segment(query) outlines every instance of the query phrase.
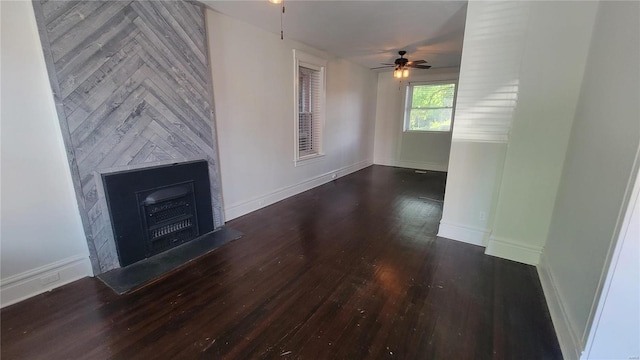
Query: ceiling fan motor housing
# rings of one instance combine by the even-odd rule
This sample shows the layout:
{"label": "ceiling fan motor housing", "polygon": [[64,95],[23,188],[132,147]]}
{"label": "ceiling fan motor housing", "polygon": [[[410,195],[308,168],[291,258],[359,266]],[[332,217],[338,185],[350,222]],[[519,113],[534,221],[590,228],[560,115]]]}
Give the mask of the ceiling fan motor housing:
{"label": "ceiling fan motor housing", "polygon": [[408,63],[408,59],[404,58],[399,58],[395,60],[395,64],[401,67],[403,67]]}
{"label": "ceiling fan motor housing", "polygon": [[399,67],[402,68],[408,63],[408,59],[407,59],[403,57],[406,53],[406,51],[403,50],[398,52],[399,56],[400,54],[400,58],[396,59],[394,63]]}

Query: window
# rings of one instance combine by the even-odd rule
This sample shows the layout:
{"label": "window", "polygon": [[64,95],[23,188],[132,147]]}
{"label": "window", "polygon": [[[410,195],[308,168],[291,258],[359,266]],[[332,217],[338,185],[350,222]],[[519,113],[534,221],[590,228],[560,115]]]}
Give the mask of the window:
{"label": "window", "polygon": [[455,93],[455,83],[448,82],[446,83],[410,83],[407,87],[404,131],[423,131],[446,132],[451,131]]}
{"label": "window", "polygon": [[295,76],[295,127],[294,131],[295,135],[295,161],[297,165],[302,161],[324,155],[323,150],[323,137],[325,110],[325,75],[326,61],[310,55],[294,50]]}

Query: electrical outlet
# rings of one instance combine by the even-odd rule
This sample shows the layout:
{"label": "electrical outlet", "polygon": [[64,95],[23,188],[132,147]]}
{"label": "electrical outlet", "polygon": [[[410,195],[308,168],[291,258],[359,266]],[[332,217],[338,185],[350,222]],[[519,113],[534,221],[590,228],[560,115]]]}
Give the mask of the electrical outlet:
{"label": "electrical outlet", "polygon": [[54,272],[41,277],[40,278],[39,280],[41,285],[45,285],[58,281],[60,278],[59,272]]}
{"label": "electrical outlet", "polygon": [[487,213],[483,211],[482,210],[479,214],[479,220],[482,221],[486,221],[487,219]]}
{"label": "electrical outlet", "polygon": [[337,174],[335,173],[333,173],[331,177],[332,179],[336,179],[337,178]]}

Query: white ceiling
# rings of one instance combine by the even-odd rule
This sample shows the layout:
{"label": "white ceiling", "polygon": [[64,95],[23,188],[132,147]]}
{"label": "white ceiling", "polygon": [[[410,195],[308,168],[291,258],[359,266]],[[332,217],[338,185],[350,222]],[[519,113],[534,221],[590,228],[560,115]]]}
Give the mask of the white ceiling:
{"label": "white ceiling", "polygon": [[[466,1],[335,1],[319,0],[313,1],[285,0],[286,11],[284,15],[284,36],[327,52],[350,60],[369,68],[380,66],[380,63],[393,63],[399,50],[406,50],[409,60],[425,59],[434,68],[459,66],[460,62],[466,14]],[[232,1],[202,0],[206,5],[218,12],[251,24],[278,35],[280,34],[280,5],[271,4],[267,0],[255,1]]]}

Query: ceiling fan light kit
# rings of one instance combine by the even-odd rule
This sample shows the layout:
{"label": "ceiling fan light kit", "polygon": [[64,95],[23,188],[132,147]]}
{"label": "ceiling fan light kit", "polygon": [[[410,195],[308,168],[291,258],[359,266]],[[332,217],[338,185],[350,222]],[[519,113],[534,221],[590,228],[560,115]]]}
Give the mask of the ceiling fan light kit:
{"label": "ceiling fan light kit", "polygon": [[409,76],[409,72],[408,68],[400,69],[402,68],[396,68],[394,71],[394,77],[397,78],[406,78]]}

